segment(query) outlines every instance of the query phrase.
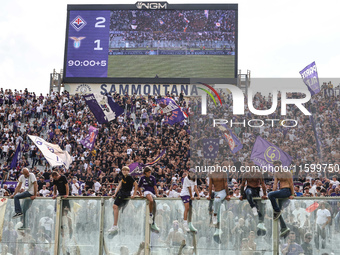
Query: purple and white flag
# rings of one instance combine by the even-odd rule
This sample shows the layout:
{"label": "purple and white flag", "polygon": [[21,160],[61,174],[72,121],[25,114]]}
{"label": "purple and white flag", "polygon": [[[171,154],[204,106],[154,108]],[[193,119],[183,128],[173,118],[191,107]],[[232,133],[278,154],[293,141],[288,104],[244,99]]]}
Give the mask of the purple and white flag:
{"label": "purple and white flag", "polygon": [[145,164],[137,162],[135,162],[129,165],[130,171],[131,176],[137,176],[142,174],[143,172],[144,167],[148,166],[152,166],[158,163],[161,158],[165,155],[166,151],[166,149],[163,149],[157,157],[151,162]]}
{"label": "purple and white flag", "polygon": [[72,162],[72,159],[69,154],[66,150],[64,151],[56,144],[52,144],[47,142],[43,139],[39,137],[31,135],[27,135],[34,143],[43,154],[45,158],[49,163],[52,166],[65,166],[67,170]]}
{"label": "purple and white flag", "polygon": [[88,95],[84,95],[84,97],[85,101],[97,120],[100,124],[106,123],[114,119],[120,115],[124,112],[124,109],[120,107],[118,103],[115,103],[113,99],[110,95],[92,94],[86,94]]}
{"label": "purple and white flag", "polygon": [[217,156],[219,148],[219,139],[217,138],[206,138],[202,140],[203,144],[203,152],[204,158],[211,159],[215,159]]}
{"label": "purple and white flag", "polygon": [[253,147],[250,159],[257,165],[261,167],[266,166],[266,167],[273,166],[273,162],[277,160],[279,160],[282,162],[282,166],[288,166],[291,164],[292,158],[290,155],[283,151],[278,147],[259,136],[257,136],[256,140]]}
{"label": "purple and white flag", "polygon": [[320,92],[320,88],[317,70],[315,62],[310,63],[312,64],[306,66],[304,69],[299,72],[304,82],[307,86],[312,96]]}
{"label": "purple and white flag", "polygon": [[222,132],[223,136],[223,137],[227,142],[233,154],[237,153],[237,152],[243,148],[243,144],[240,141],[237,136],[232,133],[232,129],[231,131],[225,124],[222,124],[217,126],[220,131]]}
{"label": "purple and white flag", "polygon": [[162,114],[163,113],[167,115],[166,123],[167,123],[170,125],[180,122],[185,119],[187,118],[187,114],[181,110],[180,106],[176,103],[174,99],[167,97],[163,97],[165,98],[157,99],[156,102],[158,103],[162,110]]}
{"label": "purple and white flag", "polygon": [[143,169],[145,166],[143,163],[135,162],[129,165],[130,171],[131,172],[129,172],[131,176],[135,176],[142,175],[143,173]]}
{"label": "purple and white flag", "polygon": [[98,134],[98,129],[92,126],[90,126],[89,129],[89,135],[88,135],[83,139],[80,142],[83,146],[91,150],[93,149],[96,139],[96,138]]}

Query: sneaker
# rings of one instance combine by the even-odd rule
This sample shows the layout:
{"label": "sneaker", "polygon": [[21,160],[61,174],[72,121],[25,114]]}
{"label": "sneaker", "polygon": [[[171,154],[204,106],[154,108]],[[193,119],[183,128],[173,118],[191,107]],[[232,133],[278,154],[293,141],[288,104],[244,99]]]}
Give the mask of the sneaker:
{"label": "sneaker", "polygon": [[108,231],[109,234],[117,234],[118,232],[118,226],[112,226]]}
{"label": "sneaker", "polygon": [[14,219],[19,217],[23,216],[23,213],[16,213],[12,218]]}
{"label": "sneaker", "polygon": [[189,230],[188,225],[187,223],[183,223],[183,226],[184,232],[190,232],[190,228]]}
{"label": "sneaker", "polygon": [[275,211],[274,210],[273,216],[273,220],[278,220],[281,215],[282,211],[277,212]]}
{"label": "sneaker", "polygon": [[280,233],[280,237],[282,237],[286,235],[290,232],[290,229],[288,228],[284,228],[282,229],[281,229]]}
{"label": "sneaker", "polygon": [[214,235],[215,236],[219,236],[224,233],[223,232],[221,229],[216,229]]}
{"label": "sneaker", "polygon": [[189,226],[190,231],[195,232],[197,232],[197,229],[194,227],[193,226],[191,222],[190,221]]}
{"label": "sneaker", "polygon": [[258,214],[257,208],[255,207],[253,207],[252,210],[254,216],[257,216]]}
{"label": "sneaker", "polygon": [[160,229],[159,229],[155,223],[151,225],[151,229],[155,231],[159,232]]}
{"label": "sneaker", "polygon": [[217,219],[217,215],[213,215],[212,218],[212,224],[215,225],[218,223]]}
{"label": "sneaker", "polygon": [[266,229],[264,225],[264,223],[259,223],[257,226],[257,228],[262,229],[260,230],[266,231]]}
{"label": "sneaker", "polygon": [[153,224],[153,215],[151,213],[149,219],[149,224]]}

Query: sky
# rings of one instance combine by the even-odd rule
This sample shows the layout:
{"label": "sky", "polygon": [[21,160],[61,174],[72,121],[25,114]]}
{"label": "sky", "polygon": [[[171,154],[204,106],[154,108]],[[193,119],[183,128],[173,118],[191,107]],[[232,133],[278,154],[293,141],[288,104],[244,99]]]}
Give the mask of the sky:
{"label": "sky", "polygon": [[[319,77],[339,78],[340,54],[340,21],[339,17],[340,1],[288,0],[284,1],[268,0],[213,1],[188,0],[184,1],[168,1],[169,4],[200,3],[238,3],[238,30],[239,34],[238,51],[238,68],[245,74],[247,70],[251,70],[251,77],[290,78],[298,78],[300,70],[312,62],[316,61]],[[67,4],[134,4],[138,1],[97,0],[69,1],[14,0],[12,1],[2,1],[0,11],[0,88],[22,90],[26,88],[33,92],[46,94],[49,90],[50,74],[54,69],[58,72],[63,68],[66,26]]]}

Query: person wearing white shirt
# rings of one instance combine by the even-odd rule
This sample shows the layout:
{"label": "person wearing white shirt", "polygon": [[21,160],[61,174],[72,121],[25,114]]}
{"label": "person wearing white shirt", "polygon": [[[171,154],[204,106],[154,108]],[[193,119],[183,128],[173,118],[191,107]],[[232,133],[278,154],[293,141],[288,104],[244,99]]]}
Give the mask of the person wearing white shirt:
{"label": "person wearing white shirt", "polygon": [[[184,204],[185,209],[184,214],[184,219],[183,224],[184,230],[188,232],[188,231],[197,232],[197,229],[194,228],[191,221],[192,217],[192,200],[194,200],[194,193],[195,191],[198,197],[196,198],[200,200],[199,193],[197,187],[197,181],[195,178],[195,171],[194,169],[190,169],[188,174],[189,175],[184,178],[183,186],[182,190],[180,194],[182,200]],[[189,229],[188,226],[188,221],[189,223]]]}
{"label": "person wearing white shirt", "polygon": [[180,197],[180,193],[177,192],[178,185],[175,183],[173,183],[170,189],[169,191],[168,189],[167,193],[166,191],[167,197],[172,198],[178,198]]}
{"label": "person wearing white shirt", "polygon": [[48,197],[51,193],[52,192],[46,189],[46,185],[43,185],[42,189],[39,191],[39,194],[44,197]]}
{"label": "person wearing white shirt", "polygon": [[72,196],[78,196],[79,194],[79,189],[80,187],[77,181],[77,179],[75,176],[72,180],[71,191]]}
{"label": "person wearing white shirt", "polygon": [[320,205],[320,210],[319,208],[316,214],[316,230],[315,243],[316,249],[319,249],[319,238],[321,235],[322,243],[322,249],[325,249],[326,243],[326,236],[327,230],[326,232],[326,227],[331,221],[331,214],[329,210],[325,208],[327,207],[326,206],[325,202],[321,202]]}
{"label": "person wearing white shirt", "polygon": [[[38,187],[36,178],[34,174],[29,172],[28,168],[23,168],[22,173],[23,174],[19,177],[17,186],[12,196],[10,197],[13,198],[14,196],[15,214],[12,218],[17,218],[25,215],[26,212],[30,206],[32,201],[36,198],[37,194]],[[22,212],[19,199],[25,198],[29,196],[31,200],[25,199],[23,207],[24,211],[24,213],[22,213]],[[23,224],[22,228],[25,228],[25,216],[23,220]],[[22,187],[25,191],[19,194],[18,194],[20,191]]]}
{"label": "person wearing white shirt", "polygon": [[330,182],[330,186],[333,188],[338,187],[340,183],[337,179],[337,177],[335,174],[332,178],[332,180]]}
{"label": "person wearing white shirt", "polygon": [[95,193],[99,192],[101,185],[95,178],[94,182],[94,186],[93,184],[94,188]]}

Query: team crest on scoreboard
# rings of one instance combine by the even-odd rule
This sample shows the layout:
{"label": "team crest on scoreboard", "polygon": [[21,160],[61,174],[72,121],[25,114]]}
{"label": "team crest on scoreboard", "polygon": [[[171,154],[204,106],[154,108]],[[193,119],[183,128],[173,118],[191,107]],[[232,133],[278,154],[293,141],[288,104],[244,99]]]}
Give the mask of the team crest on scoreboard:
{"label": "team crest on scoreboard", "polygon": [[79,92],[81,93],[79,94],[86,94],[90,92],[91,92],[91,87],[89,85],[85,84],[82,84],[78,86],[75,91],[76,93]]}
{"label": "team crest on scoreboard", "polygon": [[80,16],[79,15],[74,19],[72,20],[70,24],[71,24],[71,25],[75,30],[79,32],[85,25],[86,27],[87,22]]}
{"label": "team crest on scoreboard", "polygon": [[78,49],[79,48],[81,44],[81,40],[85,39],[87,37],[70,37],[70,40],[71,38],[74,42],[73,44],[74,48]]}

